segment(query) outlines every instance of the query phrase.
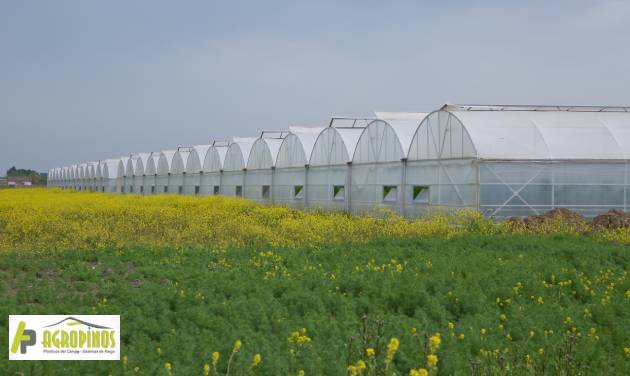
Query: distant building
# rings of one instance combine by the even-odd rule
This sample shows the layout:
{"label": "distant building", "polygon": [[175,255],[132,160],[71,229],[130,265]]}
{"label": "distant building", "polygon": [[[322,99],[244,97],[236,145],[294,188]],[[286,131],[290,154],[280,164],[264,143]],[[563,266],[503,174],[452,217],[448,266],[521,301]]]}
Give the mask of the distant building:
{"label": "distant building", "polygon": [[7,185],[10,187],[17,187],[21,186],[28,187],[33,186],[32,178],[28,176],[8,176],[7,179]]}

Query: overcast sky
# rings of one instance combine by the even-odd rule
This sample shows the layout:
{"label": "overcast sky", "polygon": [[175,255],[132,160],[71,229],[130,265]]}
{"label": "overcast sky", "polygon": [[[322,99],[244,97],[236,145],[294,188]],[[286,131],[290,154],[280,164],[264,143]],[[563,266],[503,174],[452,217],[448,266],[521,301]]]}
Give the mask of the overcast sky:
{"label": "overcast sky", "polygon": [[374,111],[432,111],[445,102],[492,104],[630,105],[630,1],[415,1],[223,1],[31,1],[7,1],[0,1],[0,176],[12,165],[44,171],[56,166],[209,142],[213,139],[258,135],[261,129],[285,129],[291,125],[325,125],[332,115],[369,115]]}

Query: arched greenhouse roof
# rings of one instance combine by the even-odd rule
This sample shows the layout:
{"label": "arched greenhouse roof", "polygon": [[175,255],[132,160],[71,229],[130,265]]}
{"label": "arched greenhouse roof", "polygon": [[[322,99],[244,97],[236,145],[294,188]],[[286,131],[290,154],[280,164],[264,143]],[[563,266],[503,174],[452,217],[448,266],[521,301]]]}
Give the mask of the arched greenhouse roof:
{"label": "arched greenhouse roof", "polygon": [[157,167],[160,156],[160,153],[156,152],[151,152],[147,160],[147,165],[146,163],[144,174],[147,175],[156,175],[157,173]]}
{"label": "arched greenhouse roof", "polygon": [[172,164],[173,160],[176,150],[165,150],[160,152],[158,159],[156,171],[157,175],[168,175],[171,171]]}
{"label": "arched greenhouse roof", "polygon": [[98,164],[98,162],[89,162],[88,165],[88,178],[90,179],[94,179],[96,176],[96,168]]}
{"label": "arched greenhouse roof", "polygon": [[322,127],[299,127],[293,126],[289,128],[290,134],[285,138],[280,148],[276,162],[276,168],[303,167],[309,163],[313,148],[318,137],[324,128]]}
{"label": "arched greenhouse roof", "polygon": [[255,141],[253,145],[248,159],[247,166],[247,170],[268,169],[275,166],[279,150],[286,136],[286,132],[278,132],[279,137],[265,137],[265,135]]}
{"label": "arched greenhouse roof", "polygon": [[75,164],[74,164],[70,166],[70,179],[72,180],[76,180],[78,175],[78,166]]}
{"label": "arched greenhouse roof", "polygon": [[351,157],[354,153],[358,141],[363,131],[364,127],[348,127],[344,128],[332,127],[327,127],[319,135],[314,145],[309,164],[313,166],[335,165],[344,164],[351,162]]}
{"label": "arched greenhouse roof", "polygon": [[214,142],[208,150],[205,157],[203,161],[202,170],[205,172],[217,172],[223,169],[224,164],[228,149],[231,143],[229,142]]}
{"label": "arched greenhouse roof", "polygon": [[224,171],[239,171],[245,168],[253,145],[257,138],[234,138],[232,142],[227,150],[223,168]]}
{"label": "arched greenhouse roof", "polygon": [[151,155],[151,153],[140,153],[136,155],[136,157],[135,161],[133,165],[133,175],[136,176],[141,176],[145,175],[145,168],[147,164],[148,160]]}
{"label": "arched greenhouse roof", "polygon": [[186,166],[186,173],[198,173],[202,171],[203,167],[203,161],[204,161],[209,148],[212,146],[210,145],[197,145],[192,147],[187,159]]}
{"label": "arched greenhouse roof", "polygon": [[352,159],[353,163],[375,163],[382,162],[399,161],[407,157],[408,151],[414,135],[427,113],[389,112],[375,112],[377,119],[369,123],[362,133],[358,142]]}
{"label": "arched greenhouse roof", "polygon": [[113,179],[120,178],[124,176],[124,168],[121,159],[108,159],[101,162],[101,177],[105,179]]}
{"label": "arched greenhouse roof", "polygon": [[130,157],[131,156],[121,156],[120,159],[122,170],[122,175],[123,177],[127,176],[126,173],[127,162],[129,161]]}
{"label": "arched greenhouse roof", "polygon": [[134,176],[134,166],[137,162],[138,158],[138,154],[132,154],[128,159],[126,162],[125,169],[125,176],[130,177]]}
{"label": "arched greenhouse roof", "polygon": [[409,159],[431,159],[451,157],[460,158],[469,157],[492,160],[625,160],[630,158],[630,108],[618,107],[499,106],[445,105],[439,110],[430,114],[420,127],[410,149]]}
{"label": "arched greenhouse roof", "polygon": [[187,164],[189,155],[192,148],[186,147],[179,147],[173,156],[170,173],[175,174],[181,174],[187,172]]}

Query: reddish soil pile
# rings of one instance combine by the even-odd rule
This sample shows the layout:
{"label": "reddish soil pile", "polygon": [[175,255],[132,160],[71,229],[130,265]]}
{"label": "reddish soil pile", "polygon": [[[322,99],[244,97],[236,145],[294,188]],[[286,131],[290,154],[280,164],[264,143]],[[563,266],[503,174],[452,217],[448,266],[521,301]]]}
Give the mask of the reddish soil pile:
{"label": "reddish soil pile", "polygon": [[540,215],[534,215],[526,217],[511,217],[507,221],[515,225],[527,227],[531,227],[542,224],[550,220],[557,221],[559,220],[573,226],[582,226],[586,224],[585,220],[581,214],[565,208],[557,208]]}
{"label": "reddish soil pile", "polygon": [[594,228],[598,228],[611,229],[626,228],[630,228],[630,215],[623,211],[616,209],[611,209],[606,213],[600,214],[595,217],[592,222]]}

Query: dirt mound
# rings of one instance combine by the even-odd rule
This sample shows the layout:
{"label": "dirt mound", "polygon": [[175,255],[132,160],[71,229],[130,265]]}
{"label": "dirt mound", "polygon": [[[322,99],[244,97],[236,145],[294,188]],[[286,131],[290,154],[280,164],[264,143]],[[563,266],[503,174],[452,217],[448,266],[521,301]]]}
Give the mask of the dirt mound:
{"label": "dirt mound", "polygon": [[586,224],[586,222],[581,214],[565,208],[555,208],[543,214],[524,217],[512,217],[508,219],[508,223],[521,227],[529,228],[544,224],[548,222],[559,221],[571,226],[582,227]]}
{"label": "dirt mound", "polygon": [[606,213],[600,214],[593,218],[592,225],[596,228],[611,229],[626,228],[630,228],[630,214],[618,209],[611,209]]}

